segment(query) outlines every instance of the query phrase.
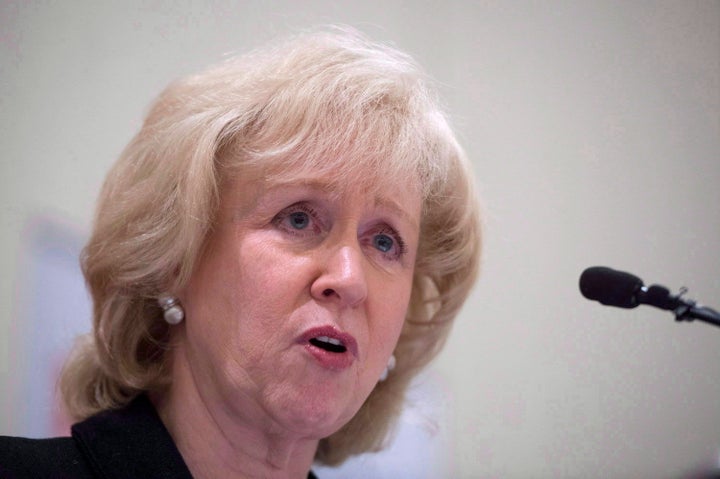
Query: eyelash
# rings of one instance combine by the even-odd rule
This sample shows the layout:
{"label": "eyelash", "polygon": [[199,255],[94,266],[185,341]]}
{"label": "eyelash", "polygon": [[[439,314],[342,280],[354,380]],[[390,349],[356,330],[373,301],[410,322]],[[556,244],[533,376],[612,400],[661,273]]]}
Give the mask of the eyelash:
{"label": "eyelash", "polygon": [[[407,246],[401,235],[391,226],[384,224],[380,228],[373,232],[369,241],[363,241],[364,244],[370,244],[375,250],[379,254],[389,260],[398,260],[404,256],[407,252]],[[319,213],[307,203],[296,203],[284,209],[273,218],[273,223],[289,234],[296,236],[306,236],[308,233],[308,229],[300,229],[294,228],[285,222],[294,214],[300,212],[307,214],[310,220],[309,228],[313,234],[319,234],[323,227],[322,222],[318,220]],[[395,252],[385,252],[373,247],[373,240],[379,235],[385,235],[390,237],[394,242],[393,248]]]}

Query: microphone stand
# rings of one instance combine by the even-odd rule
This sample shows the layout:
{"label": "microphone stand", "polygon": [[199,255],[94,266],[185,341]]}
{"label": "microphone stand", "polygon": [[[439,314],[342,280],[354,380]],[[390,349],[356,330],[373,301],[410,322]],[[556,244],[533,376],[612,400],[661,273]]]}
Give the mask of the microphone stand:
{"label": "microphone stand", "polygon": [[682,305],[674,311],[676,321],[692,321],[696,319],[720,327],[720,313],[708,307],[696,305],[692,300],[688,304]]}
{"label": "microphone stand", "polygon": [[686,287],[681,288],[679,295],[670,295],[668,289],[659,285],[652,285],[649,287],[642,287],[639,296],[639,302],[657,307],[661,309],[673,311],[677,322],[699,320],[720,327],[720,312],[708,307],[697,304],[695,300],[681,298],[688,291]]}

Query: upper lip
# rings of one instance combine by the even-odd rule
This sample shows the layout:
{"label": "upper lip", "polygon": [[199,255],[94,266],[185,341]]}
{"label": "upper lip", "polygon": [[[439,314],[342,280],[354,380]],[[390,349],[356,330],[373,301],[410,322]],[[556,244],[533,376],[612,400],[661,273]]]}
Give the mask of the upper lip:
{"label": "upper lip", "polygon": [[333,326],[328,325],[309,329],[300,336],[298,342],[303,344],[307,343],[314,338],[325,337],[339,341],[352,355],[356,357],[358,356],[358,349],[357,342],[353,336],[347,333],[340,331]]}

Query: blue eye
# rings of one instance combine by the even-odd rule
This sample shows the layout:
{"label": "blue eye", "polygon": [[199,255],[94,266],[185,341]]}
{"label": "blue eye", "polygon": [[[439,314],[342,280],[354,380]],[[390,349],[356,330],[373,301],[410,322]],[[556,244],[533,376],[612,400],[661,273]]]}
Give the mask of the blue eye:
{"label": "blue eye", "polygon": [[390,236],[383,234],[379,234],[373,237],[373,246],[380,251],[386,253],[392,250],[394,244],[394,240]]}
{"label": "blue eye", "polygon": [[310,223],[310,219],[308,214],[304,212],[298,211],[300,212],[294,212],[288,215],[288,220],[291,226],[295,229],[301,230],[307,228]]}

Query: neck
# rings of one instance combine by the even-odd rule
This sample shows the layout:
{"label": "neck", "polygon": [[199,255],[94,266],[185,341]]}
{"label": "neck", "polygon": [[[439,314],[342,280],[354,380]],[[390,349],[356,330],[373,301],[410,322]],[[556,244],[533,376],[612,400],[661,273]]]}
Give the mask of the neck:
{"label": "neck", "polygon": [[233,413],[239,408],[233,404],[233,409],[227,408],[218,397],[198,388],[182,350],[175,350],[173,365],[173,383],[167,391],[152,398],[160,417],[168,430],[193,476],[198,479],[222,477],[244,479],[258,478],[279,479],[306,479],[318,445],[318,440],[293,436],[273,426],[272,420],[263,420],[262,409],[248,400],[247,414],[240,415]]}

